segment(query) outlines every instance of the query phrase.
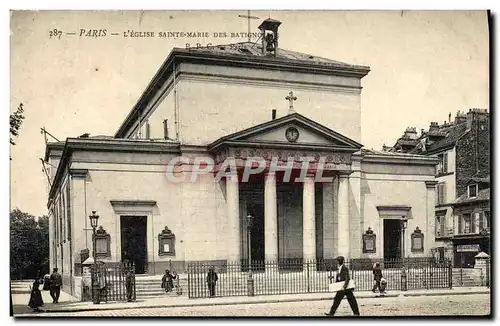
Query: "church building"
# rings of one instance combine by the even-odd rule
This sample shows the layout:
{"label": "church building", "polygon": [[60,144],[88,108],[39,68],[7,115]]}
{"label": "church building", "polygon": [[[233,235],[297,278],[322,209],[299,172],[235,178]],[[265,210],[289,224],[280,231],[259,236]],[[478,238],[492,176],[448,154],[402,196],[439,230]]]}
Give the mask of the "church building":
{"label": "church building", "polygon": [[[96,235],[96,252],[99,260],[105,262],[134,261],[137,274],[159,275],[168,267],[182,273],[188,261],[242,261],[250,256],[252,260],[283,261],[290,259],[318,260],[343,255],[348,259],[363,258],[377,260],[407,257],[428,257],[435,246],[434,226],[436,158],[421,155],[376,151],[363,148],[361,141],[361,81],[370,71],[369,67],[349,64],[280,48],[278,41],[280,21],[267,19],[259,26],[262,36],[258,41],[187,49],[175,48],[169,54],[113,136],[82,136],[47,145],[45,160],[53,166],[48,203],[50,219],[50,264],[62,273],[65,288],[74,292],[75,280],[81,273],[81,252],[92,252],[93,234],[89,218],[94,211],[99,217]],[[274,160],[281,169],[273,170],[267,165],[257,173],[244,176],[247,162],[256,158],[268,163]],[[229,159],[237,165],[230,176],[217,180],[216,175]],[[193,176],[202,161],[213,161],[213,170]],[[302,180],[295,181],[302,171],[304,157],[311,158]]]}

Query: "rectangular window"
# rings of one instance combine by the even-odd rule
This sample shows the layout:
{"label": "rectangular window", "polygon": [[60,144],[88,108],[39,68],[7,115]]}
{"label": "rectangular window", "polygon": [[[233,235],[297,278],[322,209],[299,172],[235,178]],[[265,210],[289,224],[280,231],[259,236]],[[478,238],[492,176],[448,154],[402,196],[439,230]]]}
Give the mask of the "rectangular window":
{"label": "rectangular window", "polygon": [[490,222],[490,212],[488,211],[484,211],[483,216],[483,228],[485,229],[489,228]]}
{"label": "rectangular window", "polygon": [[436,204],[439,205],[446,203],[446,188],[445,183],[439,183],[437,186],[436,196],[437,196],[436,200]]}
{"label": "rectangular window", "polygon": [[467,234],[471,233],[472,229],[472,217],[470,213],[466,213],[468,214],[463,214],[463,218],[462,216],[463,221],[462,225],[463,229],[461,231],[462,234]]}
{"label": "rectangular window", "polygon": [[436,237],[441,237],[446,236],[445,231],[445,215],[437,215],[436,218]]}
{"label": "rectangular window", "polygon": [[473,184],[468,186],[468,192],[469,198],[472,198],[477,197],[477,184]]}
{"label": "rectangular window", "polygon": [[443,174],[448,173],[448,153],[445,153],[438,155],[439,162],[437,166],[437,174]]}

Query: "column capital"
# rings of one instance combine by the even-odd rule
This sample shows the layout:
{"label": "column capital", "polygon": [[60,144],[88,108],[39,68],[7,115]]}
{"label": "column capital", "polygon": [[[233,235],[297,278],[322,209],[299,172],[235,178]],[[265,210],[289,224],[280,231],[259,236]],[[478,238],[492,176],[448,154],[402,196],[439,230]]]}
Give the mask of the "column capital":
{"label": "column capital", "polygon": [[263,172],[265,177],[270,176],[276,176],[276,171],[266,170],[268,171]]}
{"label": "column capital", "polygon": [[306,178],[312,178],[314,182],[315,176],[316,178],[316,173],[314,172],[307,172],[306,174]]}
{"label": "column capital", "polygon": [[237,182],[239,181],[238,172],[236,171],[228,171],[225,177],[226,181],[231,180],[229,181]]}
{"label": "column capital", "polygon": [[341,179],[348,179],[352,172],[351,171],[349,172],[339,172],[338,174],[338,178]]}
{"label": "column capital", "polygon": [[430,189],[435,188],[436,184],[437,186],[438,181],[434,180],[428,180],[430,181],[425,181],[425,182],[427,189]]}
{"label": "column capital", "polygon": [[69,173],[73,178],[86,178],[88,173],[88,170],[86,169],[71,169],[70,168]]}

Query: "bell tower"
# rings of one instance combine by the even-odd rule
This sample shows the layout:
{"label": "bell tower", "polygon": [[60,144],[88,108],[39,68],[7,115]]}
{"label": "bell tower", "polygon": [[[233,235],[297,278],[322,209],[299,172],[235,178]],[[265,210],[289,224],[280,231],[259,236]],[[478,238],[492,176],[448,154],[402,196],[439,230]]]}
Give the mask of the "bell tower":
{"label": "bell tower", "polygon": [[269,18],[262,22],[258,28],[261,32],[262,36],[262,51],[263,55],[268,55],[277,56],[278,48],[278,28],[281,24],[280,21]]}

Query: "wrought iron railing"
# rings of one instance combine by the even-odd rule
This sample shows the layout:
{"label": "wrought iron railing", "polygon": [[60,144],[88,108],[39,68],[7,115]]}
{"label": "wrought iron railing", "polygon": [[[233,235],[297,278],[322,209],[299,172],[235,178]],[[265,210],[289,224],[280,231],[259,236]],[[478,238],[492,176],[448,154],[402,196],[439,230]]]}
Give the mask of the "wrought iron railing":
{"label": "wrought iron railing", "polygon": [[104,301],[104,302],[113,301],[128,301],[126,281],[127,277],[127,273],[131,273],[132,291],[131,300],[136,301],[135,274],[135,267],[134,263],[126,262],[109,262],[107,263],[99,263],[92,266],[92,300],[96,303]]}
{"label": "wrought iron railing", "polygon": [[[331,259],[308,261],[300,259],[294,260],[264,261],[253,261],[250,265],[247,259],[240,262],[212,261],[187,262],[188,284],[188,297],[193,298],[209,297],[210,293],[207,281],[208,268],[213,267],[217,275],[214,295],[219,297],[228,296],[314,293],[327,292],[329,283],[334,282],[334,278],[338,268],[336,260]],[[395,290],[445,288],[451,287],[452,281],[452,268],[450,260],[439,259],[427,258],[410,258],[380,261],[383,276],[387,281],[387,290]],[[374,285],[373,272],[374,259],[353,259],[345,262],[351,273],[351,278],[356,282],[356,291],[371,291]]]}

